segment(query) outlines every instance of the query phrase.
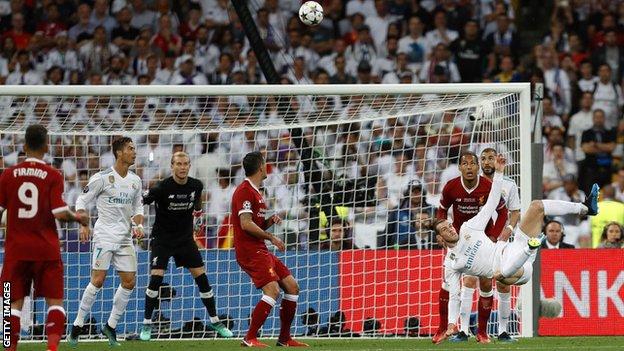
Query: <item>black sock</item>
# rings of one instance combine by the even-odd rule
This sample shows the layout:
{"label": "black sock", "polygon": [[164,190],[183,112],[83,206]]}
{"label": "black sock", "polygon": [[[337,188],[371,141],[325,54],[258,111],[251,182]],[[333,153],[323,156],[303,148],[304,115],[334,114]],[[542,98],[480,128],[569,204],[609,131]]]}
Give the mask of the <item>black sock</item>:
{"label": "black sock", "polygon": [[215,299],[211,288],[205,272],[194,279],[199,289],[201,299],[207,310],[210,317],[215,317],[217,316]]}
{"label": "black sock", "polygon": [[145,302],[145,307],[144,318],[148,320],[152,319],[154,309],[158,306],[158,296],[159,290],[163,280],[163,276],[155,275],[151,275],[147,290],[146,289]]}

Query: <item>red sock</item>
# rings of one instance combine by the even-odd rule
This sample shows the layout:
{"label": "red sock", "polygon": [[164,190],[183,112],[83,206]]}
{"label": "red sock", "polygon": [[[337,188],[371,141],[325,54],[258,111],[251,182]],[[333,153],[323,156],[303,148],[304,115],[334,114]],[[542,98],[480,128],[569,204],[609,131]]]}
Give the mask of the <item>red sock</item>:
{"label": "red sock", "polygon": [[296,295],[284,295],[281,302],[280,315],[280,320],[281,324],[279,340],[282,341],[287,341],[291,339],[290,329],[293,320],[296,313],[296,308],[297,304],[296,299],[299,297]]}
{"label": "red sock", "polygon": [[493,296],[485,297],[479,295],[478,306],[478,333],[483,333],[487,334],[487,324],[489,320],[492,308],[493,300]]}
{"label": "red sock", "polygon": [[46,323],[46,330],[48,349],[52,351],[56,351],[62,336],[65,329],[65,323],[66,317],[65,312],[63,308],[59,306],[53,306],[48,309],[48,313]]}
{"label": "red sock", "polygon": [[441,288],[439,292],[439,304],[438,308],[439,310],[440,322],[438,330],[443,331],[447,329],[448,323],[448,311],[449,295],[448,291]]}
{"label": "red sock", "polygon": [[17,346],[20,335],[20,328],[21,330],[19,311],[17,314],[13,309],[9,318],[10,326],[11,343],[10,344],[11,346],[7,349],[10,350],[17,350]]}
{"label": "red sock", "polygon": [[251,317],[250,326],[245,338],[245,340],[249,340],[256,339],[258,331],[262,326],[269,314],[275,304],[275,300],[268,296],[264,295],[263,294],[262,298],[255,307],[252,313]]}

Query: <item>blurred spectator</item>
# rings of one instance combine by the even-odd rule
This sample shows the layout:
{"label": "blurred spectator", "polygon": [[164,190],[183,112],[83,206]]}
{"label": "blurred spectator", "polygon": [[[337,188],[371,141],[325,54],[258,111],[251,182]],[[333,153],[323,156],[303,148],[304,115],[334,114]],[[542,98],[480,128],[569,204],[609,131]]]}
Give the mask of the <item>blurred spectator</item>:
{"label": "blurred spectator", "polygon": [[199,72],[196,72],[195,66],[194,59],[191,55],[185,55],[180,57],[180,66],[176,73],[173,76],[169,84],[178,85],[204,85],[208,84],[208,82],[203,74]]}
{"label": "blurred spectator", "polygon": [[97,26],[90,21],[91,15],[91,10],[90,6],[86,3],[82,3],[78,6],[77,15],[78,19],[78,23],[71,27],[68,32],[69,38],[76,43],[80,43],[81,41],[91,39],[94,31]]}
{"label": "blurred spectator", "polygon": [[617,33],[615,28],[608,28],[604,34],[604,44],[592,53],[592,61],[595,67],[598,67],[603,64],[607,64],[612,70],[610,80],[619,85],[622,81],[624,76],[624,49],[618,43]]}
{"label": "blurred spectator", "polygon": [[349,74],[346,70],[347,63],[346,62],[346,57],[343,55],[337,55],[334,60],[335,72],[330,78],[330,84],[353,84],[356,82],[356,78]]}
{"label": "blurred spectator", "polygon": [[333,251],[349,250],[358,248],[353,244],[352,232],[352,228],[350,224],[346,221],[337,216],[331,217],[330,224],[328,230],[329,231],[328,240],[321,242],[321,248]]}
{"label": "blurred spectator", "polygon": [[490,60],[492,60],[503,55],[511,55],[515,57],[519,56],[520,46],[520,41],[512,27],[509,16],[505,14],[500,14],[496,20],[496,31],[488,35],[485,40],[487,51],[491,56]]}
{"label": "blurred spectator", "polygon": [[574,151],[576,161],[579,165],[579,169],[583,168],[582,163],[585,159],[585,154],[581,146],[582,135],[584,131],[593,127],[593,114],[592,110],[593,100],[593,96],[589,91],[582,94],[580,102],[580,110],[570,118],[567,134],[567,146]]}
{"label": "blurred spectator", "polygon": [[420,17],[413,15],[408,21],[408,34],[399,39],[397,53],[406,53],[410,69],[417,71],[420,69],[426,58],[428,46],[426,39],[423,35],[423,32],[425,27]]}
{"label": "blurred spectator", "polygon": [[545,161],[543,167],[543,179],[544,191],[546,194],[562,185],[565,177],[570,176],[576,178],[575,176],[578,172],[577,164],[576,163],[565,158],[565,147],[562,143],[558,143],[551,146],[552,159]]}
{"label": "blurred spectator", "polygon": [[445,44],[440,43],[435,47],[430,60],[426,61],[420,71],[419,78],[421,82],[437,83],[450,82],[456,83],[462,81],[457,66],[451,59],[450,52]]}
{"label": "blurred spectator", "polygon": [[612,82],[611,78],[612,70],[608,64],[600,64],[598,71],[598,75],[599,81],[595,83],[592,91],[594,100],[593,109],[601,109],[606,117],[605,124],[608,129],[613,128],[617,126],[617,122],[621,117],[620,113],[623,105],[624,105],[624,97],[622,93],[622,90],[619,84]]}
{"label": "blurred spectator", "polygon": [[448,47],[452,42],[458,38],[458,32],[447,28],[447,13],[443,10],[437,10],[434,15],[434,29],[427,32],[425,36],[427,41],[427,51],[431,51],[439,45],[437,44],[444,44],[445,47]]}
{"label": "blurred spectator", "polygon": [[556,51],[548,49],[543,53],[542,60],[542,69],[544,73],[544,83],[548,93],[552,100],[553,108],[558,115],[562,116],[564,121],[567,121],[567,116],[570,112],[572,103],[571,96],[571,85],[570,80],[566,72],[559,67],[556,56]]}
{"label": "blurred spectator", "polygon": [[346,16],[351,16],[357,13],[359,13],[367,17],[376,15],[375,3],[374,0],[348,0],[346,7]]}
{"label": "blurred spectator", "polygon": [[623,247],[624,239],[624,229],[620,223],[616,222],[610,222],[605,225],[601,235],[600,242],[597,248],[611,248],[620,249]]}
{"label": "blurred spectator", "polygon": [[544,226],[543,232],[546,236],[546,240],[543,240],[541,248],[544,249],[571,249],[575,248],[574,245],[567,244],[563,240],[565,236],[563,229],[563,225],[559,221],[553,220],[549,220]]}
{"label": "blurred spectator", "polygon": [[384,0],[374,0],[375,14],[367,17],[364,23],[369,26],[371,31],[372,36],[377,50],[379,52],[384,48],[388,32],[388,28],[390,24],[391,20],[391,16],[387,13],[388,2]]}
{"label": "blurred spectator", "polygon": [[19,64],[19,69],[16,70],[9,74],[6,80],[6,85],[32,85],[43,84],[43,80],[40,74],[36,71],[32,69],[32,65],[28,51],[21,50],[16,55],[16,63]]}
{"label": "blurred spectator", "polygon": [[592,247],[595,248],[599,245],[603,236],[606,226],[609,222],[624,223],[624,204],[615,199],[615,189],[610,185],[606,185],[601,190],[601,197],[598,204],[600,211],[596,216],[590,217],[592,234]]}
{"label": "blurred spectator", "polygon": [[615,198],[616,200],[624,203],[624,167],[620,167],[615,178],[615,181],[611,184],[615,190]]}
{"label": "blurred spectator", "polygon": [[[456,63],[458,67],[462,82],[481,82],[484,73],[485,65],[486,51],[483,42],[479,36],[479,30],[478,23],[473,20],[468,20],[465,25],[461,37],[452,42],[450,48],[454,55]],[[513,61],[511,67],[513,70]]]}
{"label": "blurred spectator", "polygon": [[109,36],[116,24],[115,19],[109,15],[109,10],[110,6],[108,0],[94,0],[93,10],[91,16],[90,21],[95,27],[101,26],[105,28]]}
{"label": "blurred spectator", "polygon": [[169,15],[166,14],[161,16],[158,22],[159,26],[158,32],[153,36],[151,40],[151,44],[160,50],[164,54],[171,51],[177,54],[180,52],[182,44],[181,38],[175,32],[172,27],[172,21]]}
{"label": "blurred spectator", "polygon": [[611,182],[611,178],[613,161],[612,153],[616,146],[615,140],[616,136],[614,129],[607,129],[605,125],[605,112],[599,108],[593,111],[593,127],[583,132],[581,142],[581,146],[586,155],[583,169],[580,174],[581,178],[580,183],[582,189],[587,190],[593,183],[597,183],[601,186]]}
{"label": "blurred spectator", "polygon": [[432,233],[426,223],[431,220],[431,208],[426,204],[424,191],[422,185],[419,181],[413,181],[406,187],[398,207],[389,211],[388,216],[388,225],[385,231],[381,232],[378,237],[378,248],[409,248],[424,249],[431,248],[434,244]]}
{"label": "blurred spectator", "polygon": [[[590,244],[590,229],[588,219],[582,219],[574,215],[567,215],[565,216],[557,216],[554,219],[561,223],[562,226],[565,226],[566,235],[563,240],[574,247],[588,247]],[[555,189],[548,194],[548,199],[575,202],[584,202],[587,194],[578,188],[578,184],[575,175],[569,174],[563,177],[562,186]]]}
{"label": "blurred spectator", "polygon": [[500,62],[499,70],[500,72],[494,76],[493,82],[500,83],[521,82],[522,78],[520,74],[514,70],[514,64],[512,56],[503,56]]}
{"label": "blurred spectator", "polygon": [[578,88],[582,93],[589,92],[593,95],[595,87],[599,80],[597,76],[595,76],[593,72],[593,67],[590,61],[583,61],[580,65],[580,78],[577,83]]}
{"label": "blurred spectator", "polygon": [[116,55],[120,52],[117,46],[108,42],[105,28],[103,26],[99,26],[94,29],[93,38],[81,46],[79,53],[80,60],[83,64],[86,71],[91,71],[100,73],[107,69],[112,56]]}
{"label": "blurred spectator", "polygon": [[31,38],[31,34],[26,31],[24,27],[25,25],[24,14],[17,12],[12,14],[11,19],[11,29],[4,33],[2,37],[5,38],[11,38],[17,50],[27,49],[28,45]]}
{"label": "blurred spectator", "polygon": [[367,62],[369,63],[374,60],[377,56],[377,54],[370,31],[370,27],[367,25],[362,25],[357,28],[357,34],[355,42],[347,47],[345,54],[349,60],[353,60],[358,63]]}
{"label": "blurred spectator", "polygon": [[139,29],[131,26],[132,12],[127,6],[117,12],[117,26],[112,30],[111,37],[113,43],[126,53],[129,53],[136,43],[136,40],[140,33]]}
{"label": "blurred spectator", "polygon": [[132,8],[132,15],[131,26],[135,28],[142,29],[147,27],[153,30],[156,28],[156,23],[158,19],[158,15],[153,11],[146,7],[143,0],[131,0]]}

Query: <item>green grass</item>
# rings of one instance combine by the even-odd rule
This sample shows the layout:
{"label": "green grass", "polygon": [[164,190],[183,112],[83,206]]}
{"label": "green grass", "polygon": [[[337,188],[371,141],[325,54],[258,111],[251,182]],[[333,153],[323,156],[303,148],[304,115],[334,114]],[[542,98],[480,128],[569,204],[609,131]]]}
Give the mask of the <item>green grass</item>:
{"label": "green grass", "polygon": [[[624,337],[545,337],[541,338],[523,339],[513,344],[508,344],[493,342],[488,345],[477,344],[473,337],[468,343],[454,344],[447,342],[440,345],[434,345],[427,339],[344,339],[340,340],[318,339],[308,339],[304,341],[311,345],[310,351],[325,350],[351,350],[366,351],[381,350],[385,351],[420,350],[520,350],[624,350]],[[123,351],[178,351],[200,351],[213,350],[218,351],[241,350],[238,340],[219,340],[217,341],[163,341],[141,342],[137,341],[123,342],[121,347],[115,348],[110,348],[107,343],[99,342],[83,342],[74,350],[64,343],[59,350],[94,351],[114,350]],[[24,343],[20,345],[19,351],[40,350],[46,350],[41,343]],[[260,339],[275,348],[275,340],[269,339]]]}

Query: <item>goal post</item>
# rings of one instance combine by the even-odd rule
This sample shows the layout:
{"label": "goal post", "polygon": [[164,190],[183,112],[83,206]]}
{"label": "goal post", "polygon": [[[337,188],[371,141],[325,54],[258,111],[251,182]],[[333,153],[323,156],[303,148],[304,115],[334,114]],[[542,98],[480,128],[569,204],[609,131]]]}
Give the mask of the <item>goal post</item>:
{"label": "goal post", "polygon": [[[508,175],[519,184],[522,209],[527,209],[531,199],[531,175],[531,92],[529,83],[502,84],[324,85],[133,86],[0,86],[0,156],[6,166],[19,160],[18,145],[27,125],[39,122],[50,129],[51,153],[48,161],[61,169],[66,179],[66,199],[71,207],[86,177],[111,164],[110,140],[120,134],[134,138],[139,153],[134,170],[142,177],[144,190],[170,173],[168,158],[174,150],[184,150],[192,156],[192,175],[204,180],[204,205],[209,217],[209,230],[198,240],[217,299],[218,313],[231,316],[237,336],[247,329],[249,315],[260,295],[235,263],[228,219],[231,187],[244,178],[239,166],[243,153],[260,148],[268,158],[272,172],[263,185],[269,208],[287,216],[285,225],[273,228],[290,247],[282,257],[301,286],[298,313],[292,329],[296,334],[338,336],[395,334],[406,335],[405,325],[412,316],[419,320],[418,336],[427,336],[437,327],[437,292],[441,283],[442,250],[429,248],[432,243],[399,242],[401,221],[397,218],[413,184],[418,184],[425,193],[420,216],[437,205],[444,178],[454,174],[452,168],[461,149],[478,152],[488,145],[496,148],[510,159]],[[170,264],[165,280],[171,286],[164,288],[160,313],[166,320],[159,331],[163,338],[191,337],[200,338],[213,335],[195,330],[194,317],[205,324],[208,320],[190,275]],[[89,246],[79,245],[73,224],[61,228],[67,277],[65,306],[69,323],[73,322],[80,297],[89,278]],[[136,288],[117,332],[128,336],[140,330],[149,262],[146,246],[137,245],[139,265]],[[520,336],[534,336],[532,286],[531,281],[515,292],[514,313],[521,321]],[[100,325],[108,316],[118,280],[111,271],[91,314]],[[263,336],[279,334],[279,319],[275,313],[265,323]],[[147,210],[146,231],[149,237],[154,208]],[[334,222],[344,226],[335,230],[342,239],[332,238]],[[396,233],[389,245],[391,223]],[[43,311],[39,301],[34,311]],[[35,322],[44,323],[35,312]],[[343,328],[332,334],[331,327]]]}

